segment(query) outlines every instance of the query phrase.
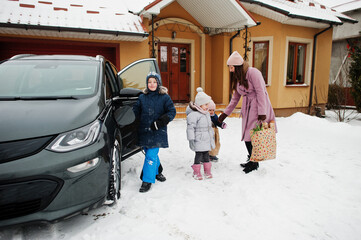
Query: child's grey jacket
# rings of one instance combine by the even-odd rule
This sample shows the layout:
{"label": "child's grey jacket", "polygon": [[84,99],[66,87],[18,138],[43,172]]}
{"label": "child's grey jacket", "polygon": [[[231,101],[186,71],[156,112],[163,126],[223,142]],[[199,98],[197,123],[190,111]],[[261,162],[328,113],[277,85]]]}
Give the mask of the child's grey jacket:
{"label": "child's grey jacket", "polygon": [[197,152],[201,152],[210,151],[215,148],[214,135],[214,131],[212,128],[212,124],[209,112],[203,113],[199,111],[192,101],[190,103],[186,110],[187,118],[187,140],[189,140],[190,147],[193,151]]}

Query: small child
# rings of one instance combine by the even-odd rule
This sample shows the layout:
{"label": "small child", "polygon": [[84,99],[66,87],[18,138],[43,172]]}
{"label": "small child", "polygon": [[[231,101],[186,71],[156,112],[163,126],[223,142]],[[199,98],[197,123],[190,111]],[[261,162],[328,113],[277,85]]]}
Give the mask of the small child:
{"label": "small child", "polygon": [[150,72],[146,79],[146,88],[143,92],[144,94],[140,95],[137,103],[132,107],[136,117],[138,117],[140,121],[138,129],[138,145],[144,148],[145,158],[141,178],[143,182],[139,191],[142,192],[147,192],[150,188],[152,183],[155,183],[155,179],[162,182],[166,180],[162,173],[162,167],[158,156],[159,148],[168,148],[167,124],[174,119],[176,112],[173,102],[167,92],[167,88],[163,87],[162,84],[160,75],[154,72]]}
{"label": "small child", "polygon": [[197,90],[197,94],[195,98],[195,102],[190,102],[186,110],[187,118],[187,140],[189,140],[189,145],[191,150],[195,151],[195,155],[194,164],[192,165],[193,173],[193,177],[197,180],[202,180],[203,178],[201,172],[201,162],[203,162],[204,172],[206,178],[212,178],[211,169],[211,163],[209,159],[209,151],[215,147],[214,138],[214,132],[212,128],[212,124],[209,112],[208,111],[208,105],[211,101],[211,97],[204,93],[202,88],[198,87]]}
{"label": "small child", "polygon": [[221,123],[218,121],[218,117],[215,113],[216,106],[212,99],[208,106],[208,110],[210,114],[211,120],[213,124],[212,125],[214,131],[215,139],[215,148],[213,149],[209,152],[210,158],[211,161],[216,162],[218,161],[218,157],[217,156],[219,152],[220,148],[220,137],[218,127],[222,128],[220,129],[224,129],[228,126],[227,125],[225,122]]}

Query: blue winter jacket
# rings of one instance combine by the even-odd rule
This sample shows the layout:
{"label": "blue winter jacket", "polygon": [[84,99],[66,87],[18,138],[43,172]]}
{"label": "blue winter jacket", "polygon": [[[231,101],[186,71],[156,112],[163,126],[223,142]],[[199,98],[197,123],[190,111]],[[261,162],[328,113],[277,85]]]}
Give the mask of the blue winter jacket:
{"label": "blue winter jacket", "polygon": [[214,127],[218,127],[222,128],[222,122],[221,124],[218,120],[218,117],[215,113],[212,117],[211,115],[211,120],[214,125]]}
{"label": "blue winter jacket", "polygon": [[150,148],[165,148],[169,147],[168,142],[167,130],[167,126],[159,127],[159,130],[152,130],[150,127],[152,123],[160,118],[164,114],[168,114],[169,122],[173,120],[176,114],[176,111],[173,102],[170,97],[167,93],[167,88],[161,86],[158,91],[150,91],[146,90],[139,98],[137,102],[133,107],[134,112],[136,117],[140,119],[140,123],[138,129],[138,145],[143,147]]}

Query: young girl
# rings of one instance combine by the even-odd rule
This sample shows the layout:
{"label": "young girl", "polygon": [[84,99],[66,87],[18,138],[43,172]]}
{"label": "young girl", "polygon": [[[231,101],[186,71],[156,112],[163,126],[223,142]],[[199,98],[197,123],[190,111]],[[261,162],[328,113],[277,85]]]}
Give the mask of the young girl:
{"label": "young girl", "polygon": [[[275,115],[266,89],[265,82],[261,73],[258,69],[249,66],[247,62],[244,61],[240,54],[235,50],[228,59],[227,62],[231,76],[231,81],[233,92],[232,98],[229,104],[219,118],[219,122],[223,122],[226,117],[231,114],[234,109],[237,105],[242,95],[243,96],[241,112],[242,120],[242,141],[244,141],[249,154],[248,159],[249,159],[252,153],[252,146],[250,134],[250,130],[254,128],[257,122],[265,122],[269,123],[271,120],[275,121]],[[244,168],[243,172],[248,173],[254,170],[257,170],[259,166],[258,162],[249,161],[245,164],[240,164]]]}
{"label": "young girl", "polygon": [[213,149],[209,152],[210,158],[211,161],[216,162],[218,161],[218,157],[217,156],[219,152],[220,148],[220,137],[218,127],[222,128],[220,129],[225,129],[227,125],[226,124],[225,122],[221,123],[218,121],[218,117],[215,113],[216,106],[214,102],[211,100],[208,106],[208,110],[210,114],[211,120],[213,124],[212,125],[214,131],[215,141],[215,148]]}
{"label": "young girl", "polygon": [[190,103],[186,110],[187,118],[187,138],[189,141],[189,145],[191,150],[195,151],[195,155],[194,164],[192,165],[193,171],[193,177],[197,180],[202,180],[203,178],[201,172],[201,162],[203,162],[204,172],[206,178],[212,178],[211,169],[211,163],[209,160],[209,151],[215,147],[214,138],[214,132],[212,128],[212,125],[209,112],[208,111],[208,105],[211,101],[211,97],[204,93],[202,88],[197,88],[197,94],[195,98],[195,102],[190,102]]}
{"label": "young girl", "polygon": [[147,88],[143,91],[144,94],[140,95],[136,104],[134,105],[133,110],[136,116],[141,120],[138,129],[138,142],[139,146],[142,146],[145,152],[145,158],[141,177],[143,182],[139,191],[142,192],[147,192],[150,188],[152,183],[155,183],[155,179],[162,182],[167,179],[162,175],[160,161],[158,156],[159,148],[168,148],[167,124],[174,119],[176,112],[173,102],[167,92],[167,88],[163,87],[162,84],[160,75],[154,72],[150,72],[146,79]]}

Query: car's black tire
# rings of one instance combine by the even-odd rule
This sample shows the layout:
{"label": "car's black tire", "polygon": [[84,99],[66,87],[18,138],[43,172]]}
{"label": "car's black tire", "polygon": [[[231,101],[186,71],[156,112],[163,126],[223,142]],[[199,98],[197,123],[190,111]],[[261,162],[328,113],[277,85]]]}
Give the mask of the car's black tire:
{"label": "car's black tire", "polygon": [[121,150],[119,142],[116,138],[113,147],[110,161],[109,176],[109,183],[108,190],[107,203],[109,204],[113,204],[120,198],[121,180]]}

